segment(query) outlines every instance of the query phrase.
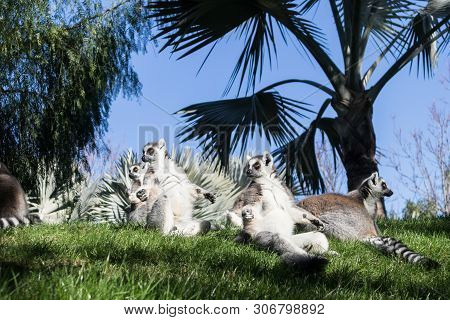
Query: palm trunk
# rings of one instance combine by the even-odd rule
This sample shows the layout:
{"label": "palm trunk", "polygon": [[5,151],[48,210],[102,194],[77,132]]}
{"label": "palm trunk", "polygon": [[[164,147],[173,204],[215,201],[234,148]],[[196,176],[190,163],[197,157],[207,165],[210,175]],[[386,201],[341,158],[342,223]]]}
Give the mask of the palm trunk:
{"label": "palm trunk", "polygon": [[[373,104],[365,93],[353,97],[349,104],[345,105],[335,101],[333,103],[333,108],[337,111],[338,115],[335,119],[334,127],[340,138],[341,147],[343,156],[343,164],[346,170],[348,191],[350,191],[358,188],[362,181],[371,175],[373,172],[378,171],[378,165],[375,158],[376,142],[376,138],[372,122]],[[385,211],[384,202],[380,202],[377,211],[377,217],[383,218],[386,216]]]}

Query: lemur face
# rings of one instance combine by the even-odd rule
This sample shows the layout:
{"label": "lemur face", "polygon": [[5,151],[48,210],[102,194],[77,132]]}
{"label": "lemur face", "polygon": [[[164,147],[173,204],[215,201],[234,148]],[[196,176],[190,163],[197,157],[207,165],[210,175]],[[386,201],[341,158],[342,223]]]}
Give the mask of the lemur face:
{"label": "lemur face", "polygon": [[369,186],[372,191],[381,197],[389,197],[393,195],[393,190],[389,189],[386,183],[383,178],[379,177],[378,172],[374,172],[370,177],[367,182],[368,182]]}
{"label": "lemur face", "polygon": [[143,164],[136,164],[132,165],[129,169],[129,175],[130,179],[134,180],[138,180],[146,173],[147,169],[147,164],[145,163],[141,163]]}
{"label": "lemur face", "polygon": [[267,151],[262,155],[247,158],[247,164],[245,170],[247,177],[252,178],[259,178],[265,176],[269,176],[273,171],[273,165],[272,161],[273,161],[272,157]]}
{"label": "lemur face", "polygon": [[166,144],[164,139],[161,139],[157,142],[153,142],[149,143],[144,146],[143,151],[142,161],[145,162],[153,163],[159,160],[164,159],[167,153],[166,148]]}

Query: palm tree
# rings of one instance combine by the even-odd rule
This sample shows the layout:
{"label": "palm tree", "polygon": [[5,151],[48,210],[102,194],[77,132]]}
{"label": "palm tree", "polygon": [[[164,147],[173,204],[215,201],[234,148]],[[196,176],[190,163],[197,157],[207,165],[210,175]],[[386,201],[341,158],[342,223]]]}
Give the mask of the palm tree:
{"label": "palm tree", "polygon": [[[335,155],[340,157],[346,170],[349,190],[355,189],[362,180],[378,169],[375,157],[376,142],[372,119],[374,102],[386,84],[413,59],[417,59],[419,69],[426,75],[431,75],[438,53],[444,51],[449,43],[450,13],[449,1],[432,0],[428,2],[404,0],[329,0],[330,15],[334,20],[343,60],[343,71],[328,53],[325,43],[326,37],[315,23],[307,18],[306,13],[318,6],[319,0],[158,0],[149,2],[150,17],[155,19],[158,31],[154,38],[163,42],[162,50],[170,48],[171,52],[180,54],[180,59],[208,46],[213,50],[218,42],[233,33],[243,41],[244,47],[234,69],[225,93],[229,92],[236,79],[240,90],[246,82],[248,96],[191,105],[179,111],[186,122],[186,128],[180,133],[184,140],[197,140],[204,149],[206,156],[217,157],[224,168],[228,167],[229,155],[239,147],[243,150],[256,131],[278,146],[277,159],[286,171],[287,182],[291,185],[298,184],[302,189],[317,192],[324,190],[324,183],[318,166],[314,148],[314,137],[317,129],[327,136]],[[276,39],[293,36],[327,77],[329,84],[322,84],[306,79],[291,79],[275,83],[261,90],[255,92],[256,81],[260,78],[265,56],[272,60],[276,54]],[[295,125],[303,126],[299,120],[307,112],[312,111],[306,104],[280,95],[273,89],[288,83],[295,83],[312,86],[322,91],[327,96],[314,121],[302,132],[296,132]],[[380,78],[374,80],[372,76],[379,64],[389,53],[395,60]],[[372,39],[379,48],[379,55],[363,70],[368,44]],[[335,118],[323,117],[324,111],[331,106],[336,114]]]}

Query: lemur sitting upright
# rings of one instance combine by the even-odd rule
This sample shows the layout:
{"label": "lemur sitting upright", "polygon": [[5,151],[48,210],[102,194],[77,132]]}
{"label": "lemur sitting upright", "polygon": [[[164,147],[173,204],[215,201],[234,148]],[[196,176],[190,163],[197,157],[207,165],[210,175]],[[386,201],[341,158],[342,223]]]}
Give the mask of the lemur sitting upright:
{"label": "lemur sitting upright", "polygon": [[384,197],[390,197],[393,193],[388,187],[385,181],[374,172],[371,176],[363,181],[358,189],[350,192],[346,195],[332,193],[308,197],[300,201],[297,205],[313,214],[324,222],[324,233],[342,240],[359,240],[367,243],[381,251],[394,254],[411,263],[421,264],[429,268],[437,267],[438,263],[413,251],[400,241],[390,237],[381,236],[375,220],[378,200]]}
{"label": "lemur sitting upright", "polygon": [[148,184],[141,187],[131,195],[130,193],[130,199],[133,209],[128,218],[130,222],[135,223],[159,230],[165,235],[173,233],[176,229],[174,222],[174,217],[172,209],[166,195],[161,192],[161,189],[154,185]]}
{"label": "lemur sitting upright", "polygon": [[166,195],[172,209],[174,217],[174,224],[177,230],[176,233],[184,235],[193,235],[206,232],[205,228],[209,229],[211,224],[203,221],[198,221],[193,218],[193,205],[196,199],[202,197],[213,203],[215,202],[215,195],[190,182],[186,174],[182,168],[178,167],[174,161],[169,158],[166,145],[164,139],[160,139],[159,141],[146,144],[143,149],[142,161],[149,164],[149,170],[152,170],[156,179],[158,179],[162,192]]}
{"label": "lemur sitting upright", "polygon": [[261,156],[249,157],[246,168],[246,174],[251,181],[247,188],[240,194],[232,209],[228,214],[229,220],[240,226],[242,220],[243,232],[236,240],[241,241],[243,237],[249,236],[257,245],[273,250],[279,254],[285,262],[306,269],[319,271],[328,263],[325,258],[313,255],[311,253],[321,254],[328,250],[328,242],[325,236],[319,232],[312,232],[293,235],[295,223],[322,226],[320,220],[308,212],[295,206],[293,195],[277,176],[270,153],[266,152]]}

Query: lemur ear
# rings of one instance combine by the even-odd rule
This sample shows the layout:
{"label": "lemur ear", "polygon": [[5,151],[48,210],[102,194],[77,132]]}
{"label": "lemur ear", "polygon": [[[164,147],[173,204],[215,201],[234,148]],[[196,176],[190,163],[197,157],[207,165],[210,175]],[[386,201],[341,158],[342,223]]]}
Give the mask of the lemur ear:
{"label": "lemur ear", "polygon": [[249,161],[252,157],[248,155],[246,157],[246,161]]}
{"label": "lemur ear", "polygon": [[378,173],[376,172],[374,172],[370,177],[371,182],[375,185],[377,183],[378,177]]}
{"label": "lemur ear", "polygon": [[166,146],[166,143],[164,139],[162,138],[161,138],[158,143],[159,148],[162,148]]}
{"label": "lemur ear", "polygon": [[271,154],[267,151],[264,151],[263,156],[264,161],[266,166],[267,166],[271,163],[273,159]]}

